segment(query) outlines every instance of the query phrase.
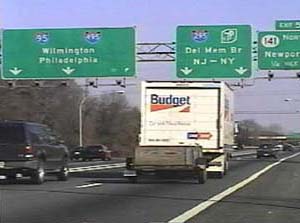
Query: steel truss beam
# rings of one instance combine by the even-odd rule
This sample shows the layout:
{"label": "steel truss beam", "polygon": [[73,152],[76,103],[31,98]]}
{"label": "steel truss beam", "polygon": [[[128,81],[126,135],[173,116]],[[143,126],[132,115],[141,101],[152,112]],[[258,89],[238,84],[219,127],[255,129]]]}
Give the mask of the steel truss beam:
{"label": "steel truss beam", "polygon": [[137,62],[171,62],[175,61],[175,42],[168,42],[164,43],[163,42],[159,43],[137,43],[136,49],[137,51]]}

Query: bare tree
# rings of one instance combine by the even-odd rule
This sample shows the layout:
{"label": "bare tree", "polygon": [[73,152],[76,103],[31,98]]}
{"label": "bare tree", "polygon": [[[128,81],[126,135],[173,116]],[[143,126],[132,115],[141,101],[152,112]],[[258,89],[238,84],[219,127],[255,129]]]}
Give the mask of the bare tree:
{"label": "bare tree", "polygon": [[[18,81],[16,88],[0,88],[0,98],[1,102],[0,107],[0,119],[5,120],[21,120],[37,122],[49,125],[59,133],[68,145],[76,145],[78,142],[78,137],[74,137],[74,135],[78,135],[78,105],[84,91],[73,81],[69,81],[69,85],[68,87],[60,85],[61,81],[49,81],[44,83],[46,87],[32,87],[33,83],[32,81]],[[4,81],[0,81],[5,85]]]}
{"label": "bare tree", "polygon": [[[44,82],[44,87],[30,87],[35,83],[31,81],[19,81],[16,88],[0,88],[0,119],[5,120],[21,120],[37,122],[47,124],[59,133],[69,147],[77,146],[79,143],[79,121],[78,112],[79,104],[83,96],[83,89],[77,85],[75,81],[70,81],[68,86],[59,86],[60,81],[52,81]],[[100,98],[88,98],[84,106],[83,113],[83,138],[84,144],[106,144],[113,150],[123,155],[129,153],[135,146],[137,142],[139,127],[139,119],[140,113],[138,109],[130,107],[125,95],[112,94],[104,95]],[[0,84],[6,84],[3,80]]]}
{"label": "bare tree", "polygon": [[282,130],[281,126],[277,125],[271,125],[266,127],[261,125],[253,120],[244,120],[240,122],[239,123],[239,133],[236,138],[237,144],[255,145],[259,143],[258,136],[275,136],[280,135],[282,134]]}
{"label": "bare tree", "polygon": [[94,99],[89,101],[87,106],[86,106],[84,118],[86,118],[84,130],[85,134],[85,143],[89,144],[93,144],[102,143],[108,145],[112,149],[117,152],[123,154],[121,155],[127,154],[136,146],[138,137],[139,125],[139,119],[140,113],[138,109],[130,107],[124,95],[108,94],[110,95],[105,95],[99,99]]}

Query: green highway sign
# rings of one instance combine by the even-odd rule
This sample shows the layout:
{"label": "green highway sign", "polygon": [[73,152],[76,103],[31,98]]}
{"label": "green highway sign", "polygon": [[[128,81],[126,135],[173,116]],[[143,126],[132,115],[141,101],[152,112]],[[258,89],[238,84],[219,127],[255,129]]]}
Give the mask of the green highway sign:
{"label": "green highway sign", "polygon": [[275,27],[276,25],[276,30],[300,30],[300,20],[278,20],[277,22],[276,20]]}
{"label": "green highway sign", "polygon": [[181,26],[177,27],[176,48],[176,59],[177,77],[182,78],[246,78],[251,76],[252,62],[251,54],[252,50],[252,40],[251,26],[247,25],[225,25],[223,26]]}
{"label": "green highway sign", "polygon": [[3,63],[1,75],[3,79],[58,79],[97,77],[125,77],[134,76],[136,71],[135,62],[135,32],[134,28],[74,28],[70,29],[36,29],[4,30],[3,32],[2,47]]}
{"label": "green highway sign", "polygon": [[258,68],[262,70],[300,70],[300,31],[269,31],[267,32],[259,32],[258,37]]}

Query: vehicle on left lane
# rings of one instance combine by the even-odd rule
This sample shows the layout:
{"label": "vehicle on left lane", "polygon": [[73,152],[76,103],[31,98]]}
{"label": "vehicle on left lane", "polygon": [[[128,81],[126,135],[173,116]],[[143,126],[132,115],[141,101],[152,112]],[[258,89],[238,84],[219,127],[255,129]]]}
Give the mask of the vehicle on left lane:
{"label": "vehicle on left lane", "polygon": [[63,143],[48,126],[37,123],[22,121],[2,121],[0,124],[0,175],[4,175],[7,179],[16,179],[18,175],[21,176],[29,176],[34,184],[41,184],[44,182],[46,174],[55,174],[58,180],[64,181],[68,179],[68,170],[69,152],[67,147]]}

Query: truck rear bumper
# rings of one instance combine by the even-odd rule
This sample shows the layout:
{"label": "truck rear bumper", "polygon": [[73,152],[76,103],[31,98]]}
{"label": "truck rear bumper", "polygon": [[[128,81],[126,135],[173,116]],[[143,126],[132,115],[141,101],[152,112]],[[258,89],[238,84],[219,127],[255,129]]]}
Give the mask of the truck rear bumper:
{"label": "truck rear bumper", "polygon": [[131,168],[124,171],[124,176],[135,176],[139,173],[144,172],[149,172],[147,173],[154,172],[192,172],[206,169],[206,166],[202,165],[194,166],[136,166],[132,165]]}
{"label": "truck rear bumper", "polygon": [[201,173],[206,170],[206,166],[199,165],[197,166],[146,166],[134,166],[133,165],[131,169],[128,169],[123,172],[123,176],[129,178],[136,178],[136,177],[145,175],[146,176],[150,176],[171,177],[178,177],[182,178],[189,177],[198,176],[200,172]]}
{"label": "truck rear bumper", "polygon": [[224,172],[224,166],[210,166],[207,168],[207,172]]}
{"label": "truck rear bumper", "polygon": [[194,166],[179,166],[181,165],[177,166],[158,166],[160,165],[154,166],[146,166],[138,165],[134,165],[134,169],[136,170],[153,171],[160,171],[160,170],[162,171],[167,170],[171,171],[186,170],[193,170],[198,167]]}
{"label": "truck rear bumper", "polygon": [[35,160],[33,161],[1,161],[2,165],[3,164],[0,168],[0,175],[12,175],[21,174],[25,176],[31,174],[33,170],[37,168],[37,161]]}

